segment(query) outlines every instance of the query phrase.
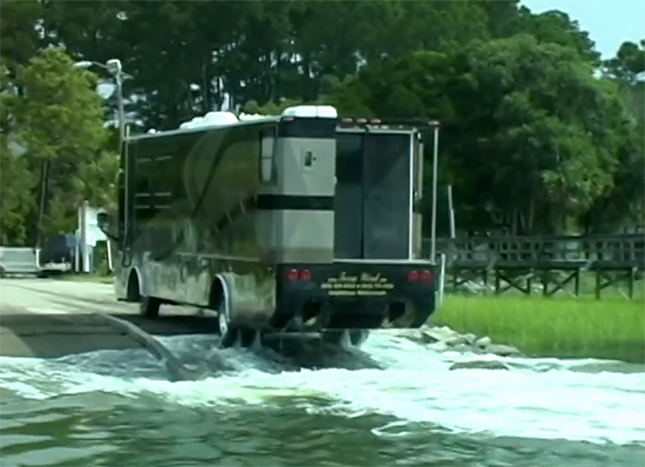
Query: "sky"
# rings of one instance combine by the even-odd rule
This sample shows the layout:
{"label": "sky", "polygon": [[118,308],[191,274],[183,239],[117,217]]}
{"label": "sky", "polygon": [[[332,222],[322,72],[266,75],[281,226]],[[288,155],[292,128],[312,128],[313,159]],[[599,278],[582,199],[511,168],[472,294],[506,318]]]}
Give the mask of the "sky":
{"label": "sky", "polygon": [[627,41],[637,42],[645,37],[645,2],[641,0],[522,0],[522,4],[528,7],[532,12],[537,13],[555,9],[565,12],[573,19],[577,20],[581,29],[589,32],[591,39],[595,41],[597,50],[601,53],[604,60],[613,57],[622,42]]}

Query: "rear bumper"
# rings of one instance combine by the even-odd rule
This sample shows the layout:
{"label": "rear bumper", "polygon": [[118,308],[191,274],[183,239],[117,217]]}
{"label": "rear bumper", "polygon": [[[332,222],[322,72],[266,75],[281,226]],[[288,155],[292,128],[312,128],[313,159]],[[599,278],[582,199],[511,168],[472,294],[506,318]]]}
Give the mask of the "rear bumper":
{"label": "rear bumper", "polygon": [[[328,264],[296,264],[282,265],[277,268],[276,325],[280,327],[290,320],[303,324],[304,328],[323,329],[341,329],[415,328],[421,326],[435,310],[435,266],[427,262],[344,262]],[[297,280],[295,270],[300,272]]]}

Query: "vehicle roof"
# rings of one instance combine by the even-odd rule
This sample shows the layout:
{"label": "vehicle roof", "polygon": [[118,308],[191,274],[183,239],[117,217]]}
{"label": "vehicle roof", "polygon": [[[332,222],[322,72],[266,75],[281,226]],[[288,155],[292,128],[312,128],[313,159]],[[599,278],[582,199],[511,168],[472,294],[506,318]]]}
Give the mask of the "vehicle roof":
{"label": "vehicle roof", "polygon": [[246,120],[242,120],[237,122],[224,124],[202,125],[191,128],[179,128],[171,130],[142,134],[129,137],[127,141],[130,142],[146,140],[150,140],[162,137],[168,137],[182,135],[187,135],[197,133],[202,133],[216,130],[236,128],[247,126],[260,125],[265,125],[269,123],[278,123],[282,117],[280,116],[268,116],[270,117],[257,118]]}

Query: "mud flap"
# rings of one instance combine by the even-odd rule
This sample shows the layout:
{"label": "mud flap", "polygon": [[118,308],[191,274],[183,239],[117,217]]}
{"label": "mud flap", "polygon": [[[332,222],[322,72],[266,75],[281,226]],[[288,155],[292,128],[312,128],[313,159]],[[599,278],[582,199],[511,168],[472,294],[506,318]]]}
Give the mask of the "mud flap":
{"label": "mud flap", "polygon": [[366,341],[369,336],[369,331],[358,329],[346,329],[342,330],[338,330],[330,331],[332,330],[323,331],[321,336],[323,342],[333,344],[345,349],[358,348]]}

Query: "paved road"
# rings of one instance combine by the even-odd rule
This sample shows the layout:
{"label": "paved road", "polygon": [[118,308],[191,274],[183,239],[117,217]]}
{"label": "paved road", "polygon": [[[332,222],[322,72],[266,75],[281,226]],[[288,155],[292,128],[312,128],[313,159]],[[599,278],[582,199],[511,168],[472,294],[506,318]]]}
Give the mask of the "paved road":
{"label": "paved road", "polygon": [[215,320],[198,316],[194,310],[175,307],[162,307],[162,316],[155,320],[144,320],[138,316],[136,305],[116,302],[110,285],[42,279],[2,279],[0,283],[0,356],[27,357],[54,357],[103,349],[122,349],[140,346],[122,329],[117,329],[99,314],[104,313],[124,319],[135,324],[151,334],[168,335],[212,332],[216,327]]}

